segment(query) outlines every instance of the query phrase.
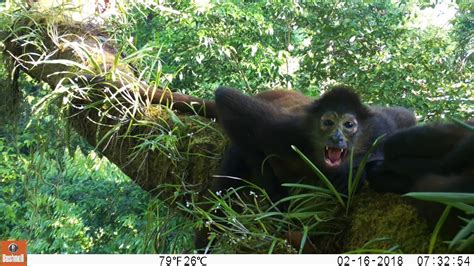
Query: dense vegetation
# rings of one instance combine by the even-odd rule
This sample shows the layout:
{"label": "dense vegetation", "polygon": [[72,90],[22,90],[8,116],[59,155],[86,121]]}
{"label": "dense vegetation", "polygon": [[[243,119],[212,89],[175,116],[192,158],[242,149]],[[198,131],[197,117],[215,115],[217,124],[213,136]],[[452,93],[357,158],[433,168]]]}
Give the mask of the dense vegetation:
{"label": "dense vegetation", "polygon": [[[472,5],[460,3],[455,17],[444,25],[429,24],[426,13],[436,7],[411,1],[397,4],[388,1],[358,1],[299,3],[268,3],[264,1],[226,1],[222,3],[210,1],[177,1],[138,4],[120,1],[120,12],[107,20],[107,28],[125,56],[134,55],[131,63],[139,70],[144,80],[185,93],[209,98],[218,85],[233,86],[251,94],[278,86],[300,90],[309,95],[317,96],[331,84],[342,83],[354,86],[366,102],[384,105],[401,105],[414,109],[422,122],[447,117],[470,118],[474,111],[473,66],[472,59],[474,25]],[[8,96],[9,70],[2,69],[3,86],[0,92],[2,101],[0,125],[0,239],[28,239],[30,253],[121,253],[184,252],[192,247],[192,223],[171,211],[161,201],[152,198],[137,186],[115,166],[102,158],[75,133],[69,129],[62,109],[53,104],[38,110],[36,104],[47,96],[43,87],[24,74],[19,83],[25,100],[12,112]],[[19,5],[3,4],[5,22]]]}

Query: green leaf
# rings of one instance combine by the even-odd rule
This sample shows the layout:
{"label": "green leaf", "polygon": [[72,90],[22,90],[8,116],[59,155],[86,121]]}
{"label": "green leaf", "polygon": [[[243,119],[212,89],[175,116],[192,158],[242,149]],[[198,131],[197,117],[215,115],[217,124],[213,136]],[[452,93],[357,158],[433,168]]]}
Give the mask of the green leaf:
{"label": "green leaf", "polygon": [[345,203],[342,198],[340,194],[325,175],[301,152],[296,146],[292,145],[292,149],[295,150],[300,157],[312,170],[323,182],[333,194],[342,206],[345,208]]}
{"label": "green leaf", "polygon": [[450,249],[454,247],[455,246],[460,244],[462,240],[466,239],[469,236],[474,232],[474,220],[470,220],[455,236],[450,242],[449,247]]}
{"label": "green leaf", "polygon": [[447,204],[453,204],[461,202],[468,204],[474,204],[474,193],[463,193],[443,192],[411,192],[403,195],[406,196],[422,200],[429,201],[437,202]]}

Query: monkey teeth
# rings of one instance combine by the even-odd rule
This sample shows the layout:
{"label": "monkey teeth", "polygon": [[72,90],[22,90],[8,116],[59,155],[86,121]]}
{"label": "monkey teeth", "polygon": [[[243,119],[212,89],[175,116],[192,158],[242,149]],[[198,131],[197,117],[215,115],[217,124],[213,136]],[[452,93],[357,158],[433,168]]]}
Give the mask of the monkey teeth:
{"label": "monkey teeth", "polygon": [[[329,149],[329,147],[327,146],[325,148],[327,152]],[[344,151],[344,149],[340,149],[340,152],[343,153]],[[333,147],[332,149],[334,149]]]}
{"label": "monkey teeth", "polygon": [[346,155],[347,154],[346,149],[336,148],[334,148],[326,146],[325,149],[324,156],[324,160],[327,166],[332,168],[335,167],[339,167]]}

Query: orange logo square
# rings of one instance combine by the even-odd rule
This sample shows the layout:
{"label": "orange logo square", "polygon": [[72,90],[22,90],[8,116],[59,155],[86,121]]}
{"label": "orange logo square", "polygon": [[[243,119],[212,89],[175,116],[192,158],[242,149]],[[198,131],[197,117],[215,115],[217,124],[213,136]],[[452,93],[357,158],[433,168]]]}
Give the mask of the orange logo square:
{"label": "orange logo square", "polygon": [[0,266],[27,266],[27,241],[0,241]]}

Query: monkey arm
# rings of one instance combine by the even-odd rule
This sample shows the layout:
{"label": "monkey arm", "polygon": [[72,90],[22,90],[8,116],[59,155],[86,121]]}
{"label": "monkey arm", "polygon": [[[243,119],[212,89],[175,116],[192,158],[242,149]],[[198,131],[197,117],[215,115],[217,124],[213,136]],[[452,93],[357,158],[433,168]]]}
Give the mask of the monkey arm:
{"label": "monkey arm", "polygon": [[437,124],[414,127],[396,133],[387,139],[384,150],[385,160],[382,165],[369,180],[371,187],[380,192],[389,191],[387,192],[403,193],[414,191],[471,191],[473,182],[472,175],[474,152],[474,135],[458,125],[452,124]]}
{"label": "monkey arm", "polygon": [[457,124],[451,123],[447,124],[436,124],[413,127],[400,131],[389,137],[385,143],[384,152],[386,165],[399,174],[417,176],[423,173],[446,173],[444,174],[458,173],[473,163],[474,153],[474,134]]}
{"label": "monkey arm", "polygon": [[266,123],[266,114],[273,113],[275,109],[269,104],[245,95],[239,91],[234,89],[220,87],[215,92],[215,102],[219,121],[229,136],[236,144],[251,147],[257,145],[260,138],[260,126]]}
{"label": "monkey arm", "polygon": [[444,173],[457,173],[461,172],[464,168],[470,167],[474,168],[474,133],[468,133],[467,131],[468,136],[467,136],[462,140],[444,157],[442,167]]}
{"label": "monkey arm", "polygon": [[306,135],[309,131],[305,126],[304,118],[300,115],[293,115],[283,112],[269,102],[253,97],[247,96],[235,89],[225,88],[221,87],[216,90],[215,95],[215,100],[218,117],[220,123],[224,128],[229,136],[236,144],[254,149],[258,149],[267,153],[287,154],[292,152],[290,145],[296,145],[301,147],[308,146],[304,142],[308,139]]}
{"label": "monkey arm", "polygon": [[385,159],[410,158],[441,158],[457,145],[458,141],[463,138],[463,134],[459,130],[460,127],[452,124],[440,125],[434,124],[436,125],[428,125],[409,128],[398,132],[387,139],[384,145]]}
{"label": "monkey arm", "polygon": [[184,113],[193,114],[197,114],[204,117],[211,118],[217,118],[217,113],[216,106],[214,101],[207,100],[199,98],[170,91],[171,90],[153,89],[148,89],[143,91],[143,93],[147,99],[149,99],[152,103],[157,104],[169,105],[173,109]]}

